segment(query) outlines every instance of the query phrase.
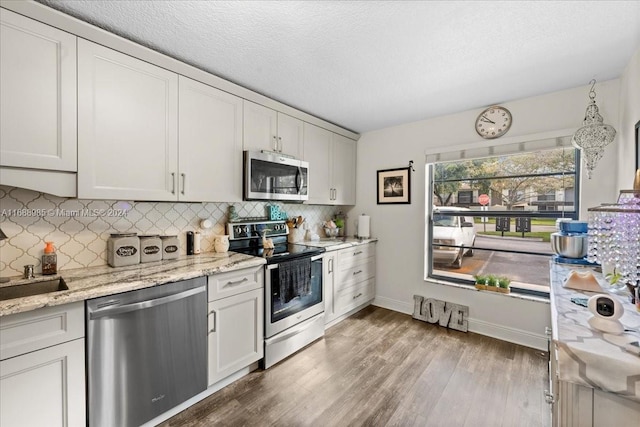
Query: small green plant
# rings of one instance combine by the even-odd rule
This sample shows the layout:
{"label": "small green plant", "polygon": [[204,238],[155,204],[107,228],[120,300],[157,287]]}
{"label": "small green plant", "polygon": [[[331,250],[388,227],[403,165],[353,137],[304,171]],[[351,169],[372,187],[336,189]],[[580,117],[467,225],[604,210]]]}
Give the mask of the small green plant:
{"label": "small green plant", "polygon": [[483,275],[476,275],[474,276],[476,284],[482,285],[486,285],[488,280],[487,276]]}
{"label": "small green plant", "polygon": [[497,287],[498,285],[498,278],[494,275],[488,275],[486,285],[488,286]]}
{"label": "small green plant", "polygon": [[616,268],[614,268],[614,271],[605,275],[605,279],[609,282],[610,285],[614,285],[622,279],[622,274],[618,272]]}
{"label": "small green plant", "polygon": [[504,289],[508,289],[511,281],[509,278],[502,276],[497,279],[498,281],[498,285],[499,287]]}

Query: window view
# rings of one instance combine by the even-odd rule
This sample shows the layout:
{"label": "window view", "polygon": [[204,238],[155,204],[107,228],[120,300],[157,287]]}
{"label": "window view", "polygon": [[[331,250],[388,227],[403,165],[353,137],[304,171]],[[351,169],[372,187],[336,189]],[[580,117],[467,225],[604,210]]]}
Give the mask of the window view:
{"label": "window view", "polygon": [[577,218],[578,206],[578,173],[576,167],[579,162],[578,151],[572,148],[559,148],[551,150],[480,159],[431,164],[429,168],[431,176],[430,196],[432,209],[428,216],[429,237],[429,273],[431,277],[457,281],[472,284],[476,275],[489,275],[504,276],[511,280],[511,288],[520,292],[547,293],[549,285],[549,261],[552,254],[550,236],[555,231],[557,218]]}

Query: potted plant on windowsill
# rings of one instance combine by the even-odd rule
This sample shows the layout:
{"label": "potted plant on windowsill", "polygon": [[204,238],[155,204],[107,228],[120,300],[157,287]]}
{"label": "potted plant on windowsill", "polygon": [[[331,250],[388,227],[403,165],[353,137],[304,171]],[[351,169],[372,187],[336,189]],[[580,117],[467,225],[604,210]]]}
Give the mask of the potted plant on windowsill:
{"label": "potted plant on windowsill", "polygon": [[498,280],[496,276],[494,275],[488,275],[487,278],[486,286],[486,290],[491,291],[497,291],[498,284]]}
{"label": "potted plant on windowsill", "polygon": [[476,275],[474,276],[475,280],[475,285],[476,289],[481,290],[486,290],[487,286],[486,287],[487,280],[487,276],[483,275]]}
{"label": "potted plant on windowsill", "polygon": [[504,293],[510,293],[510,281],[512,281],[508,278],[503,276],[498,278],[498,286],[496,290],[499,292]]}

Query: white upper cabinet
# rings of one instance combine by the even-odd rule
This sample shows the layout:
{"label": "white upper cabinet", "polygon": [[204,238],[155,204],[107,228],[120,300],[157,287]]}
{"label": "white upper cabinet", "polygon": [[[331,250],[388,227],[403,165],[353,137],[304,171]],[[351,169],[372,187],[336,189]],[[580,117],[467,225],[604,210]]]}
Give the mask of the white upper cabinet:
{"label": "white upper cabinet", "polygon": [[313,125],[304,123],[304,160],[309,162],[309,199],[307,203],[312,204],[341,205],[355,205],[356,200],[355,191],[356,145],[355,141]]}
{"label": "white upper cabinet", "polygon": [[179,81],[179,169],[180,173],[179,200],[198,201],[216,201],[237,202],[242,200],[242,124],[243,110],[242,99],[199,82],[180,76]]}
{"label": "white upper cabinet", "polygon": [[355,188],[356,178],[356,142],[341,135],[332,133],[332,171],[333,203],[339,205],[356,205],[356,192]]}
{"label": "white upper cabinet", "polygon": [[309,162],[309,198],[307,203],[312,204],[332,204],[332,197],[330,171],[331,173],[331,153],[332,133],[320,127],[304,122],[304,160]]}
{"label": "white upper cabinet", "polygon": [[76,96],[76,37],[70,34],[14,13],[5,9],[0,9],[0,165],[4,166],[75,172],[77,155]]}
{"label": "white upper cabinet", "polygon": [[79,38],[78,50],[78,197],[93,199],[121,199],[171,201],[177,199],[179,182],[178,169],[178,75],[156,66]]}
{"label": "white upper cabinet", "polygon": [[303,121],[255,103],[244,100],[244,150],[258,151],[264,150],[283,153],[298,158],[302,158],[303,136]]}
{"label": "white upper cabinet", "polygon": [[278,112],[278,152],[293,156],[298,159],[302,158],[303,150],[303,121],[282,113]]}

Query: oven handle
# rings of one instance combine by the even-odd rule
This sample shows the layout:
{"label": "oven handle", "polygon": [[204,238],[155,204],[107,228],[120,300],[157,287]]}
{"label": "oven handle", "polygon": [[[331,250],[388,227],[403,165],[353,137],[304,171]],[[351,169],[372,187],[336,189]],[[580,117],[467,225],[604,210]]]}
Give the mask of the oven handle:
{"label": "oven handle", "polygon": [[275,337],[265,340],[269,345],[275,344],[288,339],[303,332],[313,326],[319,319],[323,317],[324,311],[322,313],[304,321],[288,329],[287,333],[281,334]]}
{"label": "oven handle", "polygon": [[[278,268],[279,264],[269,264],[265,267],[267,271],[272,270]],[[324,254],[320,254],[311,257],[311,262],[318,261],[316,260],[320,260],[323,258]]]}

